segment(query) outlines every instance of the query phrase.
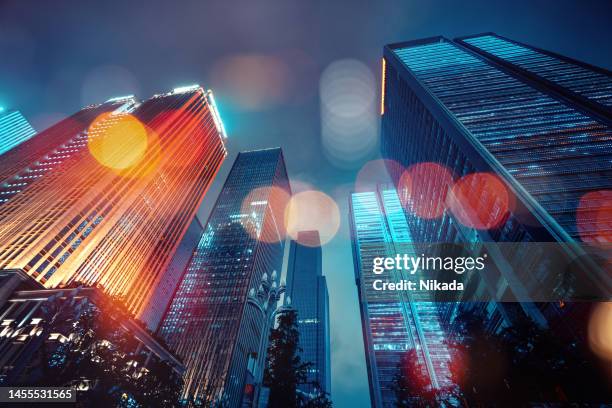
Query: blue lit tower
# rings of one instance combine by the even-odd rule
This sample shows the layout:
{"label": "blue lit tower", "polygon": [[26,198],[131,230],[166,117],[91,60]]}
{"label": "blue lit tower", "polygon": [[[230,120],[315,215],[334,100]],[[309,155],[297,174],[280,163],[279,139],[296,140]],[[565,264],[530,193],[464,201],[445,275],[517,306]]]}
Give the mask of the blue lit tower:
{"label": "blue lit tower", "polygon": [[29,139],[37,133],[30,124],[18,110],[5,110],[0,107],[0,155],[23,142]]}
{"label": "blue lit tower", "polygon": [[[322,274],[322,252],[318,231],[300,231],[298,235],[298,241],[291,240],[287,271],[287,289],[286,294],[291,298],[291,305],[298,312],[298,328],[300,333],[301,361],[313,363],[308,372],[307,383],[317,382],[321,392],[331,393],[330,353],[329,303],[326,279]],[[307,394],[316,394],[317,392],[312,385],[308,384],[299,387],[301,391]]]}
{"label": "blue lit tower", "polygon": [[239,153],[215,204],[196,250],[179,285],[159,331],[170,347],[183,361],[187,367],[183,397],[199,403],[211,403],[231,407],[240,407],[246,386],[257,376],[261,375],[264,358],[259,351],[267,340],[267,308],[275,306],[249,301],[249,294],[261,292],[263,286],[277,287],[283,259],[284,250],[283,209],[291,193],[281,148],[274,148]]}
{"label": "blue lit tower", "polygon": [[[453,42],[441,37],[390,45],[384,48],[385,82],[382,122],[382,154],[406,166],[423,161],[433,161],[448,165],[457,177],[475,171],[492,171],[503,177],[524,205],[530,210],[544,231],[526,230],[519,225],[509,226],[490,236],[495,239],[520,239],[520,235],[529,233],[532,238],[569,241],[580,238],[573,213],[582,195],[593,190],[609,189],[612,185],[610,107],[612,95],[612,78],[609,72],[559,56],[555,57],[492,34],[484,34]],[[406,120],[420,115],[422,120]],[[392,174],[397,182],[399,174]]]}
{"label": "blue lit tower", "polygon": [[[412,235],[417,242],[470,242],[486,246],[488,242],[578,242],[609,241],[612,227],[610,207],[612,180],[612,131],[611,124],[612,76],[609,71],[488,33],[455,40],[437,37],[384,46],[381,145],[383,157],[399,162],[404,169],[423,161],[437,163],[449,169],[455,180],[472,173],[485,172],[499,177],[516,200],[510,216],[494,228],[477,230],[463,225],[447,211],[438,218],[426,220],[407,213]],[[491,292],[509,290],[515,293],[529,293],[541,286],[547,276],[535,276],[528,279],[507,280],[504,276],[488,284]],[[580,277],[601,288],[612,288],[610,276],[591,274]],[[409,198],[401,186],[399,166],[389,166],[402,203],[407,207]],[[523,304],[523,308],[539,323],[545,324],[552,310],[540,313],[533,305]]]}
{"label": "blue lit tower", "polygon": [[[427,292],[374,290],[373,281],[382,277],[372,273],[373,258],[385,256],[393,257],[397,254],[410,254],[411,234],[395,189],[382,187],[378,191],[353,193],[350,198],[350,220],[355,272],[359,300],[372,407],[395,407],[396,397],[392,386],[402,356],[411,350],[415,350],[419,364],[431,381],[432,388],[441,389],[451,386],[449,367],[450,355],[445,343],[444,331],[438,317],[437,305],[431,301]],[[405,271],[393,271],[392,279],[382,276],[391,282],[397,282],[407,277],[399,275]]]}

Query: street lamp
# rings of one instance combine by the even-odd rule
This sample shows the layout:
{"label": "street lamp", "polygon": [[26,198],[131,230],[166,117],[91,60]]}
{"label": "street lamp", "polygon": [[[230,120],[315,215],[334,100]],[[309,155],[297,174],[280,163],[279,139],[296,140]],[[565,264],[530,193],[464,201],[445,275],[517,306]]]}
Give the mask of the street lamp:
{"label": "street lamp", "polygon": [[251,288],[248,293],[247,302],[261,312],[263,320],[263,326],[257,353],[257,362],[253,371],[254,383],[256,390],[256,402],[263,382],[263,378],[265,363],[267,352],[267,342],[270,330],[273,325],[277,313],[289,307],[290,303],[290,298],[286,296],[284,304],[278,305],[280,298],[286,291],[286,287],[284,282],[278,283],[278,275],[275,269],[269,277],[267,273],[263,274],[260,285],[257,289]]}

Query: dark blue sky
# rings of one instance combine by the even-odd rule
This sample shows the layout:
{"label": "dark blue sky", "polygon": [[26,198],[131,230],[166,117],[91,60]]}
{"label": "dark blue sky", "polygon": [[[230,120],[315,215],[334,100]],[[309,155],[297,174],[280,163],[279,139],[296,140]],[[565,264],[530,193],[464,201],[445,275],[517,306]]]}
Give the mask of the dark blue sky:
{"label": "dark blue sky", "polygon": [[346,214],[347,195],[362,164],[377,157],[376,145],[357,158],[343,162],[327,152],[321,142],[320,75],[331,63],[343,59],[358,60],[371,70],[373,92],[378,93],[382,44],[436,35],[457,36],[489,31],[611,69],[611,61],[612,2],[603,1],[376,1],[204,1],[145,1],[139,2],[107,1],[94,5],[79,1],[34,2],[35,1],[0,1],[0,106],[20,109],[38,129],[88,103],[100,102],[112,96],[134,93],[144,98],[179,85],[199,83],[214,90],[229,134],[230,155],[200,213],[204,219],[238,150],[276,146],[284,148],[289,173],[298,185],[306,182],[334,197],[341,209],[341,226],[337,237],[324,247],[324,272],[328,279],[331,304],[333,399],[337,407],[360,407],[369,405],[366,374]]}

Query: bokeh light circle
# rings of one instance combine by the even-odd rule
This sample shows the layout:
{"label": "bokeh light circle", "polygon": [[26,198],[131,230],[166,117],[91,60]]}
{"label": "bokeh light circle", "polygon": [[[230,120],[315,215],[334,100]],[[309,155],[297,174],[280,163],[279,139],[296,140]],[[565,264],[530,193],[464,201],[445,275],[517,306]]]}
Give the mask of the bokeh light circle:
{"label": "bokeh light circle", "polygon": [[356,177],[354,188],[354,192],[371,192],[377,190],[378,186],[391,183],[392,181],[390,173],[395,172],[400,175],[403,171],[403,167],[396,161],[387,159],[377,159],[369,161],[361,168]]}
{"label": "bokeh light circle", "polygon": [[446,200],[448,192],[452,186],[453,178],[451,171],[444,166],[434,162],[415,163],[402,173],[398,185],[398,194],[402,203],[407,211],[421,218],[428,219],[440,218],[446,209]]}
{"label": "bokeh light circle", "polygon": [[292,71],[283,59],[273,55],[253,54],[234,54],[222,58],[213,65],[210,75],[210,81],[219,95],[223,95],[230,100],[232,105],[246,111],[259,111],[272,108],[284,102],[290,93],[292,86]]}
{"label": "bokeh light circle", "polygon": [[123,170],[138,164],[143,157],[147,149],[148,143],[147,131],[144,126],[138,119],[133,116],[128,114],[118,115],[114,115],[110,113],[105,113],[98,116],[92,123],[89,128],[88,135],[88,148],[93,157],[101,164],[107,167],[117,170]]}
{"label": "bokeh light circle", "polygon": [[612,361],[612,302],[601,302],[595,306],[590,318],[588,328],[588,334],[589,344],[594,353],[603,358],[609,361]]}
{"label": "bokeh light circle", "polygon": [[491,229],[497,227],[507,219],[511,202],[509,192],[502,180],[495,175],[488,173],[472,173],[461,178],[453,185],[447,197],[446,203],[448,208],[459,222],[465,226],[481,230]]}
{"label": "bokeh light circle", "polygon": [[319,89],[321,112],[321,135],[324,154],[331,163],[340,168],[353,168],[358,163],[373,152],[378,143],[378,115],[376,101],[376,82],[372,73],[367,65],[357,60],[345,59],[333,62],[325,69],[320,78]]}
{"label": "bokeh light circle", "polygon": [[270,187],[258,187],[249,192],[242,202],[241,208],[240,221],[244,228],[251,237],[260,241],[270,243],[278,242],[285,239],[286,235],[285,220],[285,211],[289,201],[290,197],[289,193],[283,189],[275,186]]}
{"label": "bokeh light circle", "polygon": [[311,231],[315,230],[319,232],[321,246],[330,241],[336,234],[340,225],[340,212],[338,206],[334,200],[323,192],[312,190],[296,193],[291,198],[285,210],[285,222],[287,233],[291,238],[303,245],[313,245],[307,240],[300,241],[299,232],[304,231]]}
{"label": "bokeh light circle", "polygon": [[599,190],[586,193],[580,199],[576,212],[576,226],[582,241],[594,243],[612,243],[612,190]]}

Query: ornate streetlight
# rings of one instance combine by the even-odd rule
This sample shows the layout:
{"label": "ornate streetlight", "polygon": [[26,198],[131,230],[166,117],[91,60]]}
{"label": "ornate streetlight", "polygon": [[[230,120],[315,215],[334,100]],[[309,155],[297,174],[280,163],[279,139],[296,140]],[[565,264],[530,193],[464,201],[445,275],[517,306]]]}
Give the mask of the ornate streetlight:
{"label": "ornate streetlight", "polygon": [[284,282],[278,283],[278,273],[274,270],[269,278],[267,273],[263,274],[260,285],[257,289],[251,288],[248,293],[247,302],[261,312],[263,320],[263,326],[257,353],[257,363],[254,368],[253,373],[255,389],[255,401],[258,401],[258,395],[262,385],[265,363],[267,352],[267,346],[269,333],[274,323],[277,313],[284,309],[288,308],[290,304],[290,298],[286,297],[283,304],[278,304],[281,296],[285,293],[286,287]]}

